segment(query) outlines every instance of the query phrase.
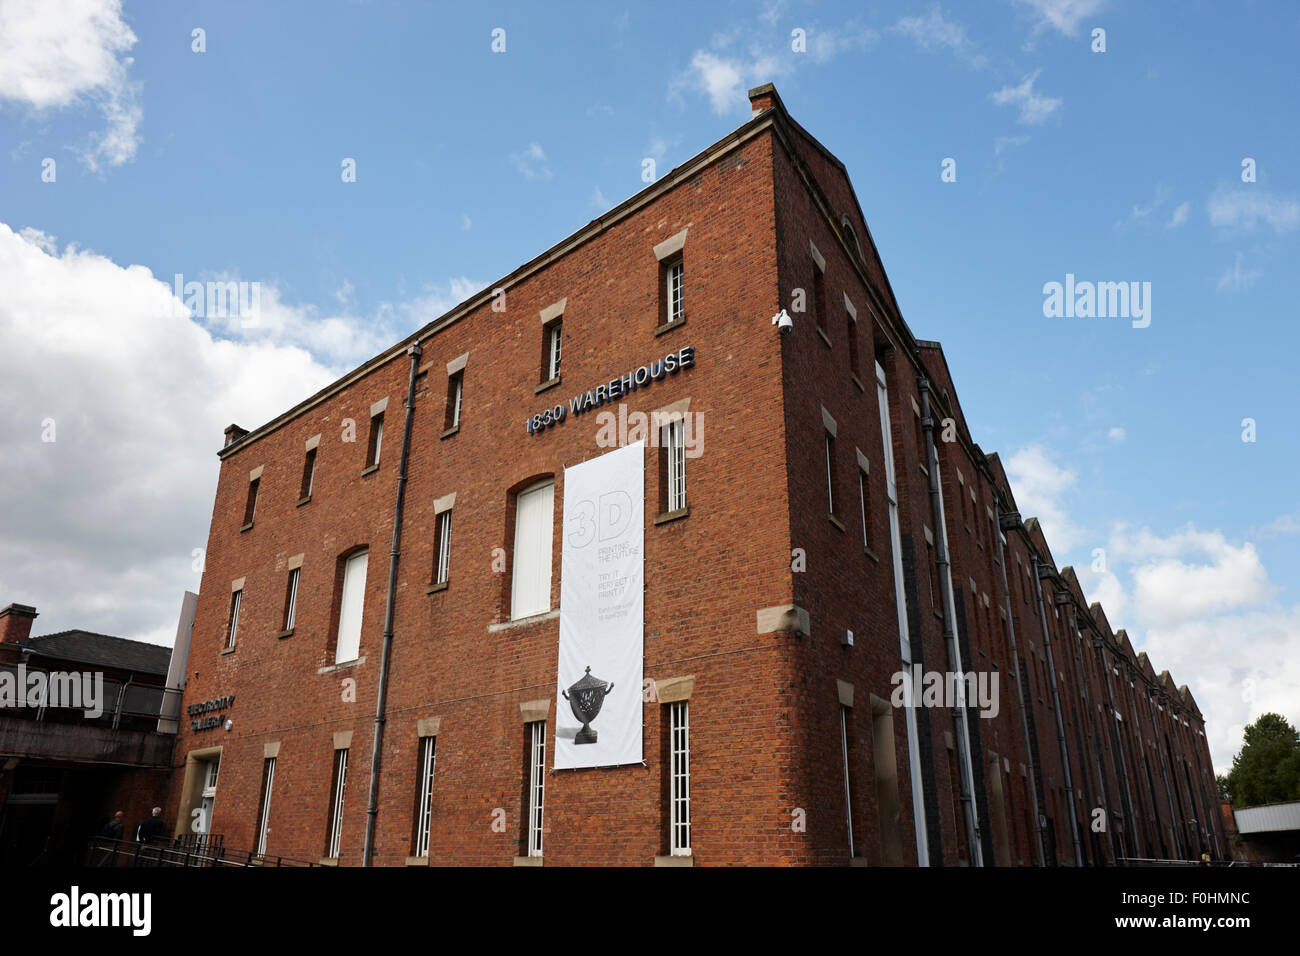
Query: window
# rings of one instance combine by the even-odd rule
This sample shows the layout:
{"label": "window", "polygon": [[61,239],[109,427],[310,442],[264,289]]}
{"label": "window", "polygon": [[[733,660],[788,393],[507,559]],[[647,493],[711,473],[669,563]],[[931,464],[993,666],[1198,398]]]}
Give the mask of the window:
{"label": "window", "polygon": [[819,265],[814,264],[813,293],[813,304],[816,327],[825,334],[826,322],[826,313],[824,271]]}
{"label": "window", "polygon": [[338,626],[336,637],[335,663],[355,660],[359,655],[360,641],[368,560],[368,552],[362,551],[347,558],[344,563],[340,598]]}
{"label": "window", "polygon": [[290,632],[294,629],[294,625],[296,613],[296,602],[298,591],[300,572],[300,568],[294,568],[290,570],[287,584],[283,631]]}
{"label": "window", "polygon": [[862,248],[847,212],[841,215],[841,226],[845,236],[860,261],[864,259]]}
{"label": "window", "polygon": [[260,477],[250,480],[249,484],[243,523],[243,528],[248,528],[252,526],[254,519],[260,482]]}
{"label": "window", "polygon": [[417,778],[418,783],[417,800],[415,815],[416,824],[413,845],[413,855],[417,857],[427,857],[429,852],[431,822],[432,792],[436,760],[436,736],[421,737],[418,755]]}
{"label": "window", "polygon": [[670,838],[669,851],[672,856],[691,856],[689,720],[689,701],[683,700],[668,705],[669,715]]}
{"label": "window", "polygon": [[265,758],[259,809],[258,813],[256,854],[264,857],[266,850],[267,838],[269,830],[269,816],[275,772],[276,757]]}
{"label": "window", "polygon": [[835,515],[835,504],[837,496],[834,469],[835,452],[834,447],[835,438],[828,430],[825,434],[825,450],[828,498],[828,514]]}
{"label": "window", "polygon": [[840,705],[840,716],[841,744],[843,763],[847,831],[849,854],[850,858],[855,857],[854,842],[852,801],[850,777],[849,742],[848,736],[849,710],[846,706]]}
{"label": "window", "polygon": [[449,379],[445,424],[445,429],[459,428],[460,423],[463,389],[463,370],[450,374]]}
{"label": "window", "polygon": [[317,451],[316,447],[306,451],[300,491],[300,500],[306,500],[311,497],[314,480],[314,473]]}
{"label": "window", "polygon": [[683,260],[680,256],[675,259],[664,264],[662,269],[664,285],[665,317],[665,324],[672,324],[684,320],[684,265]]}
{"label": "window", "polygon": [[849,356],[849,365],[851,373],[855,378],[860,378],[859,353],[858,332],[856,319],[851,314],[846,318]]}
{"label": "window", "polygon": [[516,619],[550,611],[551,574],[553,541],[553,514],[554,484],[550,478],[517,493],[516,505],[511,592],[511,618]]}
{"label": "window", "polygon": [[232,650],[236,645],[240,612],[242,601],[242,588],[234,591],[233,590],[229,618],[228,635],[226,647]]}
{"label": "window", "polygon": [[349,750],[345,749],[335,750],[327,832],[326,858],[336,859],[340,856],[341,846],[341,827],[344,803]]}
{"label": "window", "polygon": [[435,533],[435,560],[433,572],[433,584],[442,584],[448,582],[449,574],[450,541],[452,522],[452,510],[447,510],[438,515]]}
{"label": "window", "polygon": [[868,476],[866,469],[861,467],[858,471],[860,503],[862,518],[862,528],[864,548],[869,549],[870,543],[868,509],[866,502],[866,491]]}
{"label": "window", "polygon": [[687,506],[685,487],[685,418],[679,418],[662,427],[660,434],[660,473],[661,495],[664,513],[668,514],[684,510]]}
{"label": "window", "polygon": [[371,417],[367,461],[367,467],[375,467],[379,464],[382,445],[384,417],[382,412]]}
{"label": "window", "polygon": [[546,721],[536,721],[528,723],[529,737],[527,770],[528,776],[527,857],[541,857],[543,852],[543,815],[544,801]]}
{"label": "window", "polygon": [[548,382],[560,377],[562,345],[562,320],[557,319],[544,326],[543,343],[543,355],[541,377],[542,382]]}

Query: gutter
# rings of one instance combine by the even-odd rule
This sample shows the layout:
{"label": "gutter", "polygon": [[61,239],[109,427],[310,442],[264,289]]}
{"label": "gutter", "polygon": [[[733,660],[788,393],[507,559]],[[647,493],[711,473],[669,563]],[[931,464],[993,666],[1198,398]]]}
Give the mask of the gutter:
{"label": "gutter", "polygon": [[933,435],[933,421],[930,415],[930,384],[926,376],[919,376],[917,382],[920,395],[922,429],[925,436],[932,514],[935,530],[936,566],[939,574],[944,626],[943,638],[947,649],[950,670],[963,678],[955,682],[960,694],[953,716],[958,733],[956,741],[960,766],[961,800],[972,866],[984,866],[978,814],[975,804],[973,775],[963,666],[956,631],[950,564],[948,556],[948,542],[939,474],[939,463]]}
{"label": "gutter", "polygon": [[370,866],[373,858],[375,825],[378,812],[378,790],[382,748],[386,715],[386,703],[389,667],[394,633],[394,621],[397,575],[400,556],[401,531],[412,428],[417,371],[422,350],[419,343],[415,342],[406,350],[411,359],[394,518],[386,601],[385,618],[369,782],[369,793],[365,834],[362,856],[362,867]]}

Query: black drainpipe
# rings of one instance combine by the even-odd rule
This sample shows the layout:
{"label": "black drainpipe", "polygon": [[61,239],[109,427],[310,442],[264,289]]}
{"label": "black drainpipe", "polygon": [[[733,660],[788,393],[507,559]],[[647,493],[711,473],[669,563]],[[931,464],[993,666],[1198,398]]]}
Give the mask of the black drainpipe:
{"label": "black drainpipe", "polygon": [[394,518],[386,601],[385,616],[370,773],[366,826],[362,857],[362,867],[371,866],[374,848],[374,836],[378,807],[379,776],[384,732],[389,664],[394,633],[395,593],[400,552],[401,530],[413,418],[417,370],[422,350],[419,343],[415,342],[406,351],[411,358]]}
{"label": "black drainpipe", "polygon": [[[934,441],[929,399],[930,384],[926,376],[918,376],[921,411],[921,421],[925,439],[935,543],[935,556],[943,613],[943,636],[951,672],[958,676],[957,686],[964,689],[965,682],[953,604],[951,574],[937,452]],[[972,764],[967,702],[963,691],[962,700],[956,703],[953,711],[956,746],[960,767],[959,780],[962,805],[971,865],[983,866],[983,850],[974,790],[974,774]]]}
{"label": "black drainpipe", "polygon": [[1054,575],[1055,571],[1041,561],[1035,552],[1033,556],[1034,573],[1045,652],[1049,671],[1049,684],[1055,717],[1059,747],[1063,764],[1064,786],[1076,866],[1082,868],[1083,862],[1071,768],[1058,689],[1058,673],[1055,667],[1050,634],[1043,595],[1042,578]]}
{"label": "black drainpipe", "polygon": [[1006,604],[1007,623],[1012,661],[1011,670],[1015,677],[1019,708],[1020,724],[1025,743],[1029,789],[1032,805],[1037,858],[1039,867],[1045,866],[1041,817],[1036,789],[1034,785],[1035,775],[1034,753],[1027,721],[1026,699],[1021,676],[1020,661],[1016,642],[1013,607],[1003,544],[1003,532],[1020,524],[1019,513],[1002,514],[996,496],[994,500],[995,521],[998,528],[998,555]]}

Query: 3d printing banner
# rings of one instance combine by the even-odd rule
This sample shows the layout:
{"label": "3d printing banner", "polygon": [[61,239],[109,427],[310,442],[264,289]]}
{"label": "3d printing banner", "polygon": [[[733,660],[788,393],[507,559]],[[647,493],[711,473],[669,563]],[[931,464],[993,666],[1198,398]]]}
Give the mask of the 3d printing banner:
{"label": "3d printing banner", "polygon": [[557,706],[554,767],[558,769],[619,765],[642,762],[644,591],[644,442],[638,442],[567,469],[564,474],[563,529],[560,601]]}

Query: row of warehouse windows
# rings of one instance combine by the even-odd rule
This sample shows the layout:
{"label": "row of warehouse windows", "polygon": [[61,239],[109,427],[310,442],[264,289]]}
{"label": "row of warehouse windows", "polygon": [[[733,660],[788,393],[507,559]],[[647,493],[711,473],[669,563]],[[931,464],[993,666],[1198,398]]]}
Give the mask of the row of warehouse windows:
{"label": "row of warehouse windows", "polygon": [[[664,754],[664,769],[668,782],[667,843],[670,856],[691,855],[689,700],[667,703],[668,745]],[[522,817],[521,843],[527,857],[543,856],[547,724],[546,720],[525,723],[526,758],[523,773],[527,788]],[[425,734],[419,738],[412,823],[411,849],[413,857],[428,858],[434,825],[433,803],[437,754],[437,734]],[[325,858],[338,860],[344,847],[343,819],[347,793],[350,741],[348,746],[336,746],[332,763],[324,846]],[[265,757],[257,812],[255,845],[258,856],[266,855],[279,749],[274,756]],[[215,797],[216,760],[207,765],[212,782],[211,793],[205,790],[205,810],[209,819]]]}
{"label": "row of warehouse windows", "polygon": [[[661,315],[663,322],[658,331],[676,327],[685,321],[685,274],[682,248],[684,244],[686,230],[655,247],[660,261]],[[541,385],[548,386],[560,382],[563,347],[563,310],[566,299],[542,312],[543,319]],[[447,398],[443,438],[459,430],[463,403],[464,365],[462,356],[459,366],[449,365]],[[371,407],[363,475],[377,469],[380,462],[383,442],[385,399]],[[311,500],[320,435],[309,441],[306,450],[298,504],[304,504]],[[257,468],[250,477],[241,531],[253,527],[260,485],[261,468]],[[674,487],[680,492],[680,479]]]}
{"label": "row of warehouse windows", "polygon": [[[510,618],[515,620],[551,611],[551,600],[554,500],[554,480],[548,477],[514,494],[515,516],[511,555]],[[335,633],[335,663],[355,660],[359,653],[361,626],[369,553],[363,550],[343,556],[338,582],[338,617]],[[686,510],[686,457],[684,423],[680,419],[664,426],[660,452],[660,480],[664,514],[680,514]],[[454,494],[436,501],[430,592],[447,587],[450,579]],[[303,554],[290,559],[284,597],[281,637],[289,637],[295,630]],[[233,582],[225,647],[228,652],[237,646],[244,595],[245,578]]]}

